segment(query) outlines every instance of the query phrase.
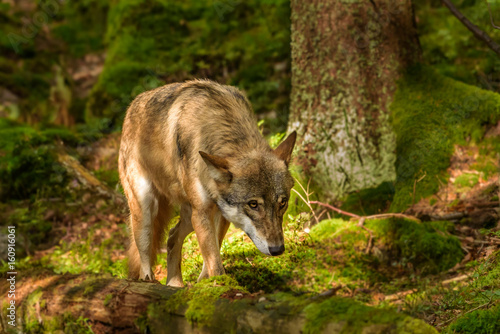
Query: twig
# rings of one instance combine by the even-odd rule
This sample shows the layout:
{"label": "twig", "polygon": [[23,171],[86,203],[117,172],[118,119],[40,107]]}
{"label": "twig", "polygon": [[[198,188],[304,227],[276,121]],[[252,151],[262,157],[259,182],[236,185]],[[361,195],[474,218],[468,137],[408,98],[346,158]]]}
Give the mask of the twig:
{"label": "twig", "polygon": [[368,241],[367,246],[365,250],[365,254],[369,254],[373,245],[373,241],[374,237],[373,235],[373,231],[364,226],[361,226],[361,228],[362,228],[368,232],[370,236]]}
{"label": "twig", "polygon": [[489,2],[486,0],[486,4],[487,2],[488,9],[490,16],[491,25],[496,29],[500,29],[500,26],[495,25],[494,23],[492,14]]}
{"label": "twig", "polygon": [[500,45],[493,41],[491,37],[486,33],[480,29],[466,18],[454,5],[450,0],[442,0],[443,3],[460,22],[468,29],[473,33],[475,37],[484,42],[485,42],[488,47],[497,54],[500,55]]}
{"label": "twig", "polygon": [[443,286],[444,285],[447,285],[451,283],[458,282],[471,278],[470,277],[469,275],[462,275],[446,280],[442,281]]}
{"label": "twig", "polygon": [[366,219],[375,219],[394,218],[403,218],[407,219],[412,220],[418,223],[421,223],[421,220],[413,216],[400,213],[386,213],[384,214],[380,214],[372,215],[364,217]]}
{"label": "twig", "polygon": [[318,220],[321,219],[322,216],[326,213],[327,213],[327,209],[326,209],[322,211],[321,211],[319,215],[318,216]]}
{"label": "twig", "polygon": [[337,212],[338,213],[358,219],[359,219],[358,226],[362,226],[365,220],[372,219],[396,218],[403,218],[412,220],[419,223],[421,222],[419,219],[413,216],[407,215],[400,213],[391,213],[379,214],[367,216],[361,216],[348,212],[342,210],[332,206],[328,204],[317,201],[311,201],[310,204],[317,204]]}
{"label": "twig", "polygon": [[391,301],[396,300],[409,294],[411,294],[417,292],[417,289],[410,289],[412,290],[408,290],[396,293],[391,295],[385,296],[384,300],[387,301]]}
{"label": "twig", "polygon": [[311,201],[310,204],[317,204],[330,209],[344,215],[360,219],[361,217],[361,216],[351,213],[347,212],[332,206],[328,204],[317,201]]}

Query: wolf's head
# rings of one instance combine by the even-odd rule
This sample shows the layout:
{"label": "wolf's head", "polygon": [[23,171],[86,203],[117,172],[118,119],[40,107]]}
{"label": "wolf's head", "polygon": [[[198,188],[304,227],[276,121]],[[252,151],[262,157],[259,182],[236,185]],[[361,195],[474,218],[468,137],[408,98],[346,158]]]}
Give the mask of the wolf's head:
{"label": "wolf's head", "polygon": [[282,223],[284,214],[288,207],[288,201],[294,182],[288,168],[296,138],[296,132],[293,133],[273,151],[263,153],[256,150],[248,153],[237,159],[229,159],[200,152],[216,185],[216,193],[211,194],[224,217],[246,233],[262,253],[275,256],[283,253],[285,249]]}

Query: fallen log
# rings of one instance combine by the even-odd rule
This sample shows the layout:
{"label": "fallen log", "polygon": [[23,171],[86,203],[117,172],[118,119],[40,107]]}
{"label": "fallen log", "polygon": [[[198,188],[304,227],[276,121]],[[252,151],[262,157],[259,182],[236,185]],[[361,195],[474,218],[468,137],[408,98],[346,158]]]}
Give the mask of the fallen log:
{"label": "fallen log", "polygon": [[[373,308],[347,298],[335,297],[330,294],[320,295],[295,295],[281,293],[255,297],[244,291],[240,292],[232,286],[224,286],[224,276],[200,283],[191,288],[172,288],[160,284],[84,275],[59,275],[39,282],[30,279],[23,288],[27,292],[17,305],[17,319],[15,331],[8,323],[5,311],[1,315],[2,332],[57,333],[78,332],[79,328],[87,326],[94,333],[269,333],[405,333],[437,333],[435,329],[421,321],[391,310]],[[4,279],[0,286],[1,295],[6,295],[7,287]],[[2,310],[7,308],[4,300]]]}

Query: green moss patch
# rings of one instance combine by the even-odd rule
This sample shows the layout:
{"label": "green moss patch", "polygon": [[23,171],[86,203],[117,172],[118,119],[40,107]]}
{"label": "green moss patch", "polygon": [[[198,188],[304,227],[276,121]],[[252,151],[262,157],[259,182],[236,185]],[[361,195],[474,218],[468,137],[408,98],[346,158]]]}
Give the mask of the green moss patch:
{"label": "green moss patch", "polygon": [[462,317],[452,324],[447,329],[444,333],[464,334],[494,334],[500,332],[500,305],[498,305],[492,309],[482,310],[477,310],[466,315]]}
{"label": "green moss patch", "polygon": [[[309,233],[305,233],[300,218],[288,222],[285,232],[285,253],[278,257],[271,257],[261,254],[243,232],[231,228],[222,245],[222,259],[227,274],[252,293],[262,290],[268,294],[276,291],[307,292],[320,292],[331,288],[333,284],[345,284],[352,289],[372,286],[380,282],[386,282],[398,275],[407,274],[418,274],[422,275],[441,272],[450,268],[460,261],[463,255],[458,239],[448,234],[450,223],[446,222],[419,223],[403,219],[368,220],[364,225],[374,233],[371,248],[369,245],[370,233],[356,224],[340,219],[325,220],[314,226]],[[202,259],[199,253],[196,237],[189,237],[184,246],[183,275],[186,282],[195,283],[202,267]],[[161,265],[166,266],[164,255],[159,258]]]}
{"label": "green moss patch", "polygon": [[[231,277],[225,275],[223,276],[218,276],[205,279],[188,289],[183,289],[176,293],[166,302],[160,306],[161,310],[170,313],[178,312],[179,307],[187,307],[185,310],[185,316],[190,323],[195,323],[202,327],[211,324],[216,305],[220,298],[223,294],[233,290],[237,290],[246,293],[245,289],[239,286],[237,282]],[[158,312],[158,306],[154,305],[149,308],[148,312],[153,315]]]}
{"label": "green moss patch", "polygon": [[475,186],[479,181],[479,175],[477,174],[465,173],[461,175],[460,175],[456,178],[454,182],[455,186],[457,186],[458,190],[469,189]]}
{"label": "green moss patch", "polygon": [[[394,199],[391,206],[391,211],[404,211],[408,206],[422,198],[433,194],[439,189],[439,180],[447,181],[446,171],[455,143],[464,143],[468,140],[475,142],[481,140],[484,133],[483,124],[496,124],[500,116],[500,95],[458,82],[452,79],[437,74],[431,69],[422,66],[418,66],[409,70],[398,83],[398,88],[391,106],[393,127],[397,137],[397,176]],[[415,180],[421,180],[415,186]]]}
{"label": "green moss patch", "polygon": [[[214,280],[205,280],[191,288],[179,291],[169,299],[159,304],[150,305],[147,316],[141,317],[139,321],[142,330],[149,330],[153,332],[168,323],[172,331],[179,330],[186,327],[181,325],[184,315],[190,323],[197,328],[202,328],[208,333],[258,332],[267,333],[287,333],[299,330],[304,333],[411,333],[437,333],[434,329],[421,321],[396,312],[391,309],[377,309],[346,298],[321,296],[309,294],[296,295],[289,293],[279,293],[252,298],[230,300],[218,297],[222,291],[218,285],[214,287],[212,282],[218,282],[215,277]],[[233,285],[235,281],[226,283]],[[194,301],[199,298],[202,302]],[[228,278],[222,278],[225,282]]]}

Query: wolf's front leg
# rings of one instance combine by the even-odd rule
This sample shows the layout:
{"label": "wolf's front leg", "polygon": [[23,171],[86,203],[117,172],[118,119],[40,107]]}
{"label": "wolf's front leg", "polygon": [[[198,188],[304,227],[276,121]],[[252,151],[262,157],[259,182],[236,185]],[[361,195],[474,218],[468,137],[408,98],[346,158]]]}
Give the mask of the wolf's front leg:
{"label": "wolf's front leg", "polygon": [[221,260],[216,228],[211,218],[210,210],[199,210],[193,209],[192,218],[192,224],[198,240],[204,263],[202,273],[199,278],[198,281],[205,277],[202,276],[214,276],[223,275],[225,272]]}
{"label": "wolf's front leg", "polygon": [[176,226],[170,230],[167,245],[167,286],[182,287],[183,283],[181,268],[182,248],[184,240],[193,230],[191,219],[192,210],[190,204],[184,204],[181,206],[180,221]]}
{"label": "wolf's front leg", "polygon": [[[223,240],[226,234],[230,224],[229,220],[228,222],[219,212],[215,215],[214,223],[216,230],[217,240],[219,248],[219,255],[222,244]],[[208,278],[209,276],[205,262],[204,261],[202,270],[200,275],[199,276],[198,281],[199,281],[205,278]]]}

